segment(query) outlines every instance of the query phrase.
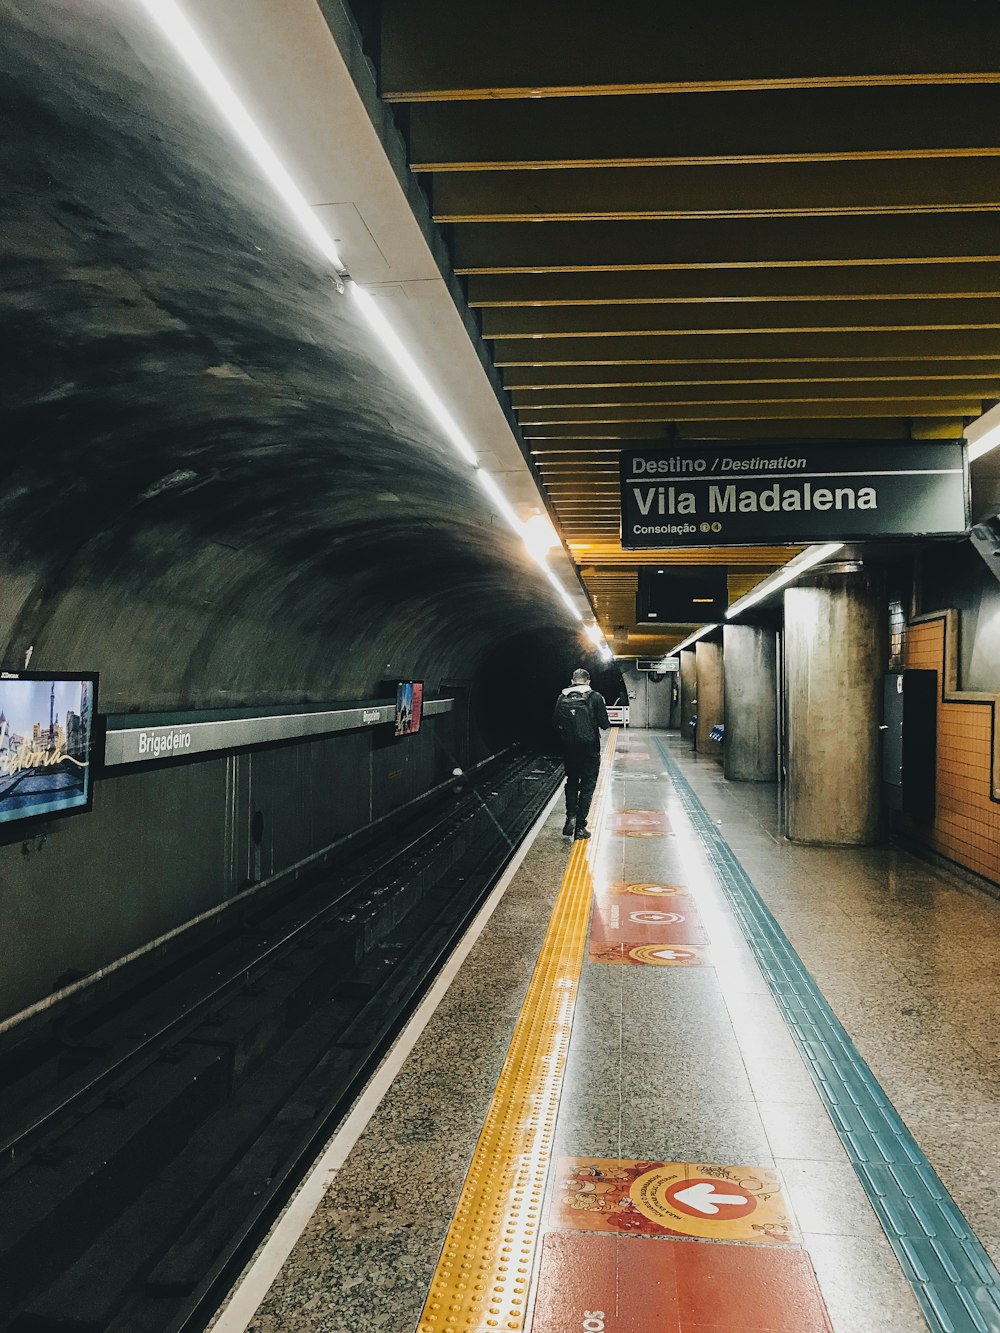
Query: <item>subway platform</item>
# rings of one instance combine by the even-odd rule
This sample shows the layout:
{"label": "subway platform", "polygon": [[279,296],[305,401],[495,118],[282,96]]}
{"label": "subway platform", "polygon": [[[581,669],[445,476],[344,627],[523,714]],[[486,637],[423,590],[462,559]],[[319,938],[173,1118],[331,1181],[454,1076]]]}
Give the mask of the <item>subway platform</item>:
{"label": "subway platform", "polygon": [[775,787],[725,783],[715,762],[694,756],[674,733],[633,731],[610,736],[587,844],[561,838],[562,806],[553,806],[437,984],[237,1285],[213,1326],[224,1333],[455,1333],[530,1330],[534,1333],[899,1333],[1000,1331],[1000,1029],[995,973],[1000,947],[1000,902],[894,847],[841,851],[783,841]]}

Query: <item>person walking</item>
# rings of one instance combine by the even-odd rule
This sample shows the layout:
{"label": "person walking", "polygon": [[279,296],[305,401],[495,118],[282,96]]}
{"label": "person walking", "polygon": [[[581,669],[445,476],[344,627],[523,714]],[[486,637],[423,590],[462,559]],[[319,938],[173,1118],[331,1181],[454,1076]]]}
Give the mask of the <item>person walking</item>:
{"label": "person walking", "polygon": [[566,772],[566,817],[562,835],[582,839],[590,838],[587,820],[600,766],[600,731],[609,729],[610,723],[604,698],[590,687],[590,673],[583,668],[573,671],[570,686],[562,691],[556,702],[553,718],[553,724],[561,742]]}

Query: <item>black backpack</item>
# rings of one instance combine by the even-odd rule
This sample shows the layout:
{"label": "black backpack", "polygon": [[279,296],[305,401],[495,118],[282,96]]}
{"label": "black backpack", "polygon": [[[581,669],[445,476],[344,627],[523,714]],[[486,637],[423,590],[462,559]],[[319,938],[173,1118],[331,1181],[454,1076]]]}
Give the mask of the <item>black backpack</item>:
{"label": "black backpack", "polygon": [[555,711],[555,727],[563,745],[592,745],[598,738],[598,730],[591,702],[590,692],[560,694]]}

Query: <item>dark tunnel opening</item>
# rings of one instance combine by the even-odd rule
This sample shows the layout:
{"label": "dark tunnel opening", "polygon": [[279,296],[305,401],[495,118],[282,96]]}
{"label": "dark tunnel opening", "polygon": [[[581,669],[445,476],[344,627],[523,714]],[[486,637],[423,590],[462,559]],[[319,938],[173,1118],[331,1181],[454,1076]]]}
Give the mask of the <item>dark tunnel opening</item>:
{"label": "dark tunnel opening", "polygon": [[501,642],[483,660],[473,682],[470,705],[473,726],[477,729],[487,752],[518,742],[544,752],[556,752],[559,746],[550,720],[559,691],[569,685],[572,672],[580,666],[591,673],[591,686],[603,695],[610,706],[626,695],[620,668],[613,662],[606,665],[591,648],[582,646],[579,632],[553,629],[522,631]]}

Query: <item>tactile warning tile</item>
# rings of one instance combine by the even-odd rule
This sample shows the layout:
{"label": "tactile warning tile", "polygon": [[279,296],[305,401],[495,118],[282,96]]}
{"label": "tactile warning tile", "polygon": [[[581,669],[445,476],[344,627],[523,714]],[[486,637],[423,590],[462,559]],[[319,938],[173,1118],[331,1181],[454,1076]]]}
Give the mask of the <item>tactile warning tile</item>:
{"label": "tactile warning tile", "polygon": [[591,865],[600,843],[608,772],[617,734],[612,732],[605,748],[605,763],[596,803],[595,838],[574,845],[515,1030],[418,1325],[418,1333],[489,1333],[524,1329],[530,1280],[542,1216],[542,1206],[579,982],[586,944],[593,887]]}
{"label": "tactile warning tile", "polygon": [[809,1257],[800,1250],[755,1249],[745,1246],[555,1232],[545,1237],[535,1308],[531,1325],[532,1333],[683,1333],[828,1333],[831,1327]]}
{"label": "tactile warning tile", "polygon": [[664,745],[655,741],[682,805],[701,841],[772,993],[801,1052],[843,1146],[872,1205],[933,1333],[1000,1333],[1000,1273],[809,974],[743,868]]}

